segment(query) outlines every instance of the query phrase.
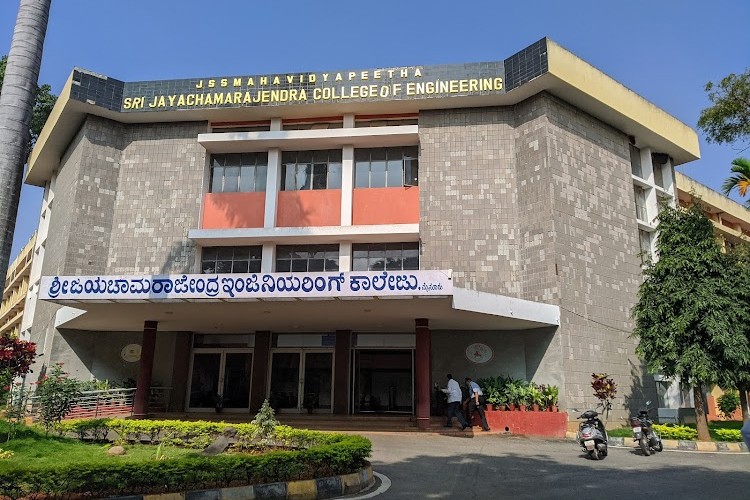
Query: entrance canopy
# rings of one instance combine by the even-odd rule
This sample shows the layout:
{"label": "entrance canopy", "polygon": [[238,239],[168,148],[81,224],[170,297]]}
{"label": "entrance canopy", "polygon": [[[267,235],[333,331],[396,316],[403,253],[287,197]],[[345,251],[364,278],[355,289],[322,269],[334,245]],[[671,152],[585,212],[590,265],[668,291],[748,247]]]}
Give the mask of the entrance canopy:
{"label": "entrance canopy", "polygon": [[519,330],[559,325],[559,310],[557,306],[453,287],[450,271],[316,273],[284,274],[280,273],[215,275],[43,277],[39,299],[68,306],[57,313],[56,327],[97,331],[142,331],[144,321],[159,321],[159,331],[183,331],[229,333],[245,333],[255,331],[298,332],[328,332],[338,330],[385,332],[413,332],[415,318],[427,318],[433,330]]}

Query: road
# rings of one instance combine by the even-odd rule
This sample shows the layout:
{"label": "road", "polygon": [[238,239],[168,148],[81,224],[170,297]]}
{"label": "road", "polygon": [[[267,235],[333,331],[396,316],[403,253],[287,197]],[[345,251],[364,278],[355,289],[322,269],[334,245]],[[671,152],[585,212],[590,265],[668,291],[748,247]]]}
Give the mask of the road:
{"label": "road", "polygon": [[[385,476],[392,482],[388,490],[370,498],[381,499],[451,498],[456,499],[587,499],[592,498],[633,500],[638,498],[679,499],[750,499],[750,453],[708,453],[665,451],[646,458],[637,450],[629,448],[611,448],[608,457],[600,462],[591,460],[571,441],[557,441],[505,435],[446,435],[411,433],[361,433],[373,441],[372,470]],[[346,498],[363,498],[362,494]]]}

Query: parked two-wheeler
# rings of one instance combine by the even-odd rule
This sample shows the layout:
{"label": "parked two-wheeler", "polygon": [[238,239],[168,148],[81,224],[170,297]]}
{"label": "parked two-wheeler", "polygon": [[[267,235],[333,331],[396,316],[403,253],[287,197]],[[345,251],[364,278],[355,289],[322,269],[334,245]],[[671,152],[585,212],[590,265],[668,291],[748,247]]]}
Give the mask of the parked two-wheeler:
{"label": "parked two-wheeler", "polygon": [[662,440],[658,432],[653,427],[653,421],[649,416],[649,412],[654,408],[648,408],[652,401],[646,401],[646,409],[640,409],[637,416],[630,417],[634,441],[638,442],[642,451],[645,456],[649,456],[654,452],[661,452],[663,448]]}
{"label": "parked two-wheeler", "polygon": [[[595,410],[586,410],[576,418],[584,420],[580,424],[576,439],[583,451],[587,453],[593,460],[602,460],[608,455],[608,436],[604,424],[599,417],[599,413]],[[579,410],[574,409],[577,413]]]}

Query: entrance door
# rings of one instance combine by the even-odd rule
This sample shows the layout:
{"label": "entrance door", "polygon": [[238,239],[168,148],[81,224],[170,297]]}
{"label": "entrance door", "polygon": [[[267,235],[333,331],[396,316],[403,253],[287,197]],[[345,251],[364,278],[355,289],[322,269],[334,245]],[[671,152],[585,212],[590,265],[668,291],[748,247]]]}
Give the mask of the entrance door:
{"label": "entrance door", "polygon": [[332,409],[333,367],[333,351],[295,350],[274,351],[272,355],[269,397],[270,404],[278,411],[289,413],[308,411],[319,413],[330,413]]}
{"label": "entrance door", "polygon": [[414,367],[413,350],[407,349],[355,349],[354,361],[353,408],[355,413],[407,413],[412,414],[414,410]]}
{"label": "entrance door", "polygon": [[214,411],[218,409],[229,411],[245,411],[249,410],[250,394],[250,386],[252,367],[252,351],[236,349],[195,349],[193,353],[188,410],[193,411]]}

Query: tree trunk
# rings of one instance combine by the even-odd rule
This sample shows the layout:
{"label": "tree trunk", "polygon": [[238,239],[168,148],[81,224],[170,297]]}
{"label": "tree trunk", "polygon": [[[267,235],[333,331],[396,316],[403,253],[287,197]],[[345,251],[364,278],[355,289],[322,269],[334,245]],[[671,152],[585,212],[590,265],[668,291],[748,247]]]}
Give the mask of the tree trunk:
{"label": "tree trunk", "polygon": [[738,388],[740,399],[740,404],[742,415],[742,420],[745,421],[750,417],[750,410],[748,407],[748,399],[747,394],[750,387],[744,384],[738,384]]}
{"label": "tree trunk", "polygon": [[35,101],[43,47],[48,21],[51,0],[21,0],[7,62],[5,75],[0,100],[0,290],[4,289],[6,273],[12,246],[24,165],[27,158],[30,124]]}
{"label": "tree trunk", "polygon": [[694,399],[696,419],[697,437],[698,441],[710,441],[710,435],[708,429],[707,417],[705,409],[705,403],[703,395],[703,384],[697,383],[693,386],[694,394]]}

